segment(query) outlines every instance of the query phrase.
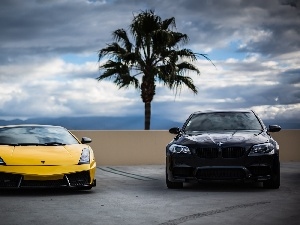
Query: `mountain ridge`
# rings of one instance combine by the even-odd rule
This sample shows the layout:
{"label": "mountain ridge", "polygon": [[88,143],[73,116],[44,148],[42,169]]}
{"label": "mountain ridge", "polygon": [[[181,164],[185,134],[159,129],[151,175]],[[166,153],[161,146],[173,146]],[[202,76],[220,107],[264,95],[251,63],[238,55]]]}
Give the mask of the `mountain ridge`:
{"label": "mountain ridge", "polygon": [[[133,116],[123,117],[108,117],[110,116],[100,117],[94,116],[92,117],[62,117],[52,118],[42,117],[32,118],[24,120],[19,119],[9,120],[0,120],[0,125],[4,126],[5,125],[32,124],[55,125],[62,126],[70,130],[144,130],[144,117]],[[172,127],[177,126],[181,126],[181,123],[166,119],[162,118],[157,118],[153,117],[151,121],[151,130],[166,130]]]}

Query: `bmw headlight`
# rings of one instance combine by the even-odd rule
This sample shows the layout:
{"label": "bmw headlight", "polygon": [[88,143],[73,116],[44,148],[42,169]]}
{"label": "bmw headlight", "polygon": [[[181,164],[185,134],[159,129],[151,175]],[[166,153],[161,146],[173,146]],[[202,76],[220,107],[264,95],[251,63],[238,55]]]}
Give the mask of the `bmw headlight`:
{"label": "bmw headlight", "polygon": [[255,145],[252,147],[250,152],[249,155],[266,154],[271,155],[269,154],[274,154],[275,152],[274,146],[270,143],[265,143],[263,144],[259,144]]}
{"label": "bmw headlight", "polygon": [[83,148],[82,151],[79,161],[78,165],[79,164],[89,164],[90,162],[90,150],[87,148]]}
{"label": "bmw headlight", "polygon": [[173,144],[169,147],[169,151],[173,153],[178,153],[191,154],[191,153],[188,147],[186,146],[179,145],[175,144]]}

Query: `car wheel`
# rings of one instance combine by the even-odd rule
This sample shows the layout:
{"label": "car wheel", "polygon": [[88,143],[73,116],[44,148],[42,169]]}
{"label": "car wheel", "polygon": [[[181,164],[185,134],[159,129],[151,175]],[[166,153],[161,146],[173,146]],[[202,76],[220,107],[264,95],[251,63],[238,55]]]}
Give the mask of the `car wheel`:
{"label": "car wheel", "polygon": [[183,188],[183,182],[173,182],[169,181],[167,171],[166,174],[166,184],[169,189],[179,189]]}
{"label": "car wheel", "polygon": [[271,178],[272,179],[263,182],[263,187],[269,189],[278,189],[280,186],[280,164],[281,163],[277,162],[272,171]]}

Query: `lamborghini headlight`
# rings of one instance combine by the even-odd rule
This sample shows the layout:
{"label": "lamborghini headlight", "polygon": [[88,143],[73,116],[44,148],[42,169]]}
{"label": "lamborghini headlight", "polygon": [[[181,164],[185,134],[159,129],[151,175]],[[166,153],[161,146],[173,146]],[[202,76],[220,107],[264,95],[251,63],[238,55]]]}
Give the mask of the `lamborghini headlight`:
{"label": "lamborghini headlight", "polygon": [[89,164],[90,162],[90,150],[87,148],[83,148],[82,151],[79,161],[78,165],[79,164]]}
{"label": "lamborghini headlight", "polygon": [[275,151],[274,146],[270,143],[266,143],[262,144],[258,144],[253,146],[250,151],[249,155],[258,155],[265,154],[270,155],[275,153]]}
{"label": "lamborghini headlight", "polygon": [[174,144],[173,144],[169,147],[169,151],[173,153],[178,153],[191,154],[191,153],[188,147],[186,146]]}
{"label": "lamborghini headlight", "polygon": [[6,164],[2,158],[0,156],[0,165],[6,165]]}

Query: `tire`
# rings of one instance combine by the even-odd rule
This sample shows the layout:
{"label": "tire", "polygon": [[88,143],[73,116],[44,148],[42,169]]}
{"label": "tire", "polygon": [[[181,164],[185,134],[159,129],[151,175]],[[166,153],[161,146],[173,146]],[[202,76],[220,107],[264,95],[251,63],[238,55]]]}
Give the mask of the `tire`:
{"label": "tire", "polygon": [[179,189],[183,188],[183,182],[173,182],[169,181],[167,171],[166,174],[166,184],[169,189]]}
{"label": "tire", "polygon": [[272,179],[263,182],[263,187],[267,189],[278,189],[280,186],[280,162],[277,162],[274,167],[272,171],[271,178]]}

